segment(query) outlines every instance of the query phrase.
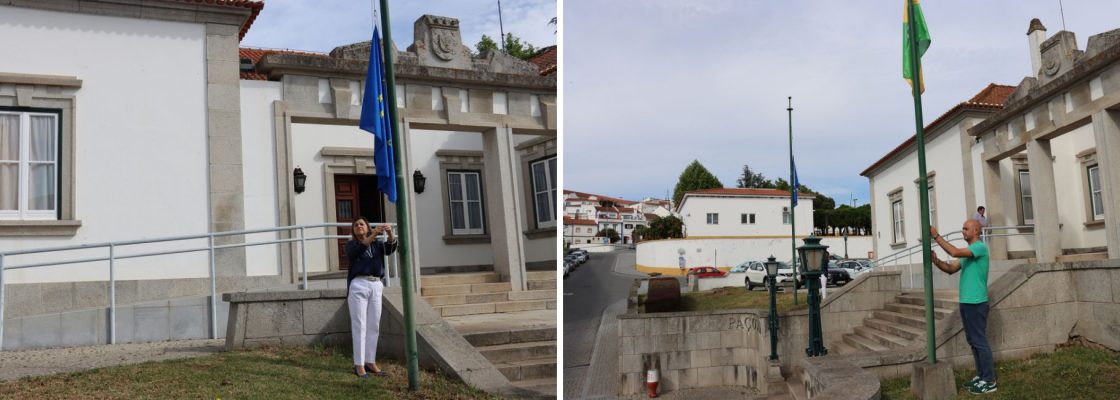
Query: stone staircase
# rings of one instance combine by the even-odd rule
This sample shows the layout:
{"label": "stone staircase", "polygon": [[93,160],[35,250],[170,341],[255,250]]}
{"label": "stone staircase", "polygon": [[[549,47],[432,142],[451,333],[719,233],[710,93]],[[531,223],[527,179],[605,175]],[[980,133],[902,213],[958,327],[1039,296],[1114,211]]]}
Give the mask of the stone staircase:
{"label": "stone staircase", "polygon": [[540,393],[546,397],[555,397],[557,388],[556,375],[557,344],[556,339],[556,271],[527,271],[527,291],[512,291],[510,282],[501,282],[498,274],[491,272],[476,272],[423,276],[420,295],[454,328],[516,386]]}
{"label": "stone staircase", "polygon": [[[924,343],[926,335],[925,310],[924,294],[920,292],[907,292],[895,297],[895,302],[886,304],[882,310],[874,311],[872,317],[864,319],[862,326],[855,327],[853,333],[843,335],[842,341],[835,342],[829,348],[830,352],[845,354],[861,352],[875,352],[906,347]],[[959,305],[956,291],[936,291],[934,295],[934,317],[938,322],[956,311]]]}

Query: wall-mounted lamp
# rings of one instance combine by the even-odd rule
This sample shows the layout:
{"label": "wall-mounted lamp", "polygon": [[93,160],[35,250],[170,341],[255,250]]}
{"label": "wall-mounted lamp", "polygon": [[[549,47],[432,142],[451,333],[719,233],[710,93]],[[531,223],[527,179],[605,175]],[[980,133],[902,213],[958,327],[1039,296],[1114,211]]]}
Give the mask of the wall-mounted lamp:
{"label": "wall-mounted lamp", "polygon": [[305,191],[306,177],[305,173],[298,166],[293,172],[294,189],[296,193],[301,193]]}
{"label": "wall-mounted lamp", "polygon": [[414,185],[414,189],[417,194],[423,193],[425,188],[426,178],[419,170],[416,170],[413,175]]}

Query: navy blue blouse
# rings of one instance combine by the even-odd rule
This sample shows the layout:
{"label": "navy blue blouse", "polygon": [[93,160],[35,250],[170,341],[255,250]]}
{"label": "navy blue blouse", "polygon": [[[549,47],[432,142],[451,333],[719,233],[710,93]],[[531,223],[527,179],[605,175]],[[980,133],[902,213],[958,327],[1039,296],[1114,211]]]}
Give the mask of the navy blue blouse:
{"label": "navy blue blouse", "polygon": [[391,242],[381,242],[375,241],[368,246],[364,245],[361,241],[352,239],[346,243],[345,250],[346,255],[349,261],[349,267],[347,279],[348,286],[355,277],[362,275],[370,275],[385,278],[386,269],[383,256],[392,254],[396,250],[397,244],[395,240]]}

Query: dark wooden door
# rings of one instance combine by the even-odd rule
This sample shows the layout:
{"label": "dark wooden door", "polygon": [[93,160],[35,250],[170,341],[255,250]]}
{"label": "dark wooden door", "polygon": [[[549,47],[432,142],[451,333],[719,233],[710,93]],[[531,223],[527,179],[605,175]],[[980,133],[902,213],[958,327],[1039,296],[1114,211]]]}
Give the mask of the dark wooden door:
{"label": "dark wooden door", "polygon": [[[349,224],[362,215],[360,210],[361,206],[359,195],[359,177],[346,175],[335,175],[335,193],[334,193],[336,213],[336,221]],[[339,263],[340,269],[345,270],[349,268],[349,263],[345,253],[345,244],[350,239],[338,239],[338,244]],[[343,235],[347,236],[351,235],[351,227],[338,227],[338,235]]]}

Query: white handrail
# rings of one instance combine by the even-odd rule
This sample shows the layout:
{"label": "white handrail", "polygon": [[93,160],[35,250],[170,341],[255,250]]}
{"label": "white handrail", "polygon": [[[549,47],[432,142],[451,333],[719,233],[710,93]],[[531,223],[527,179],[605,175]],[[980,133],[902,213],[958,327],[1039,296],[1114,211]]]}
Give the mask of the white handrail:
{"label": "white handrail", "polygon": [[[220,249],[300,242],[302,285],[302,290],[308,290],[306,241],[312,240],[346,239],[350,236],[338,235],[306,236],[305,230],[311,228],[349,227],[348,223],[321,223],[235,231],[212,232],[207,234],[164,237],[159,238],[52,247],[0,252],[0,352],[3,348],[3,341],[5,298],[5,270],[23,269],[103,261],[109,261],[109,344],[116,344],[116,304],[115,297],[116,275],[115,260],[206,251],[209,256],[210,299],[210,335],[212,340],[218,338],[217,325],[217,303],[215,251]],[[108,248],[108,256],[68,260],[56,262],[44,262],[5,266],[5,258],[9,256],[95,249]],[[188,240],[207,239],[208,245],[204,247],[124,255],[120,256],[116,255],[117,248],[123,246]],[[299,230],[299,238],[215,245],[215,238],[229,236]],[[391,286],[391,276],[399,276],[399,254],[392,258],[392,274],[386,271],[386,286]],[[396,226],[396,223],[370,223],[369,226]]]}

